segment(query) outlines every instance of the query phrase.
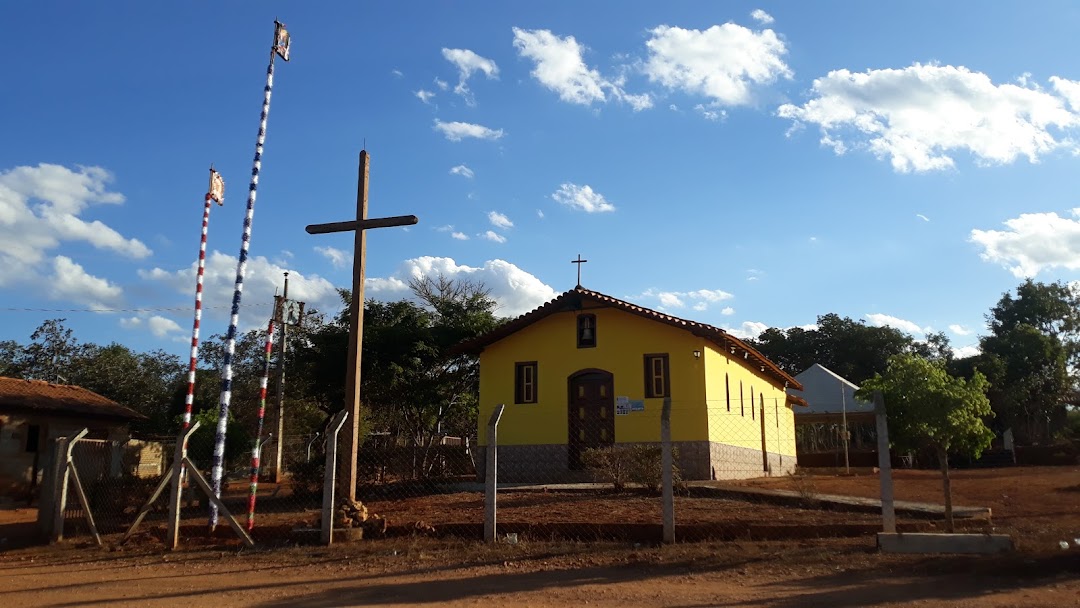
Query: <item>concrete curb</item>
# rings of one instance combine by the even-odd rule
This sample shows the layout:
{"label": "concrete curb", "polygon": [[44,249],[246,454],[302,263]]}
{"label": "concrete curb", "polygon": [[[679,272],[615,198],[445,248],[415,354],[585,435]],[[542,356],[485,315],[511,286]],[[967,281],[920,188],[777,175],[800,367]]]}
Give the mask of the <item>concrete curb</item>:
{"label": "concrete curb", "polygon": [[991,554],[1011,552],[1014,548],[1011,537],[1004,535],[980,534],[914,533],[877,533],[877,547],[884,553],[916,553]]}

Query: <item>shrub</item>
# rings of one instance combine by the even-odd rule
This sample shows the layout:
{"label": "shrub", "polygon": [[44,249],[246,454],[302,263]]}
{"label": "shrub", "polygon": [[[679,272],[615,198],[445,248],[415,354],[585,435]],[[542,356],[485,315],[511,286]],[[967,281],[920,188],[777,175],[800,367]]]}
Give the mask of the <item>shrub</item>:
{"label": "shrub", "polygon": [[593,471],[602,480],[612,484],[616,492],[623,491],[629,478],[629,472],[631,465],[627,450],[622,446],[610,446],[608,447],[586,449],[581,455],[582,464],[587,468]]}
{"label": "shrub", "polygon": [[[587,449],[582,454],[582,463],[605,481],[611,483],[617,492],[624,490],[629,482],[641,487],[652,493],[660,492],[662,484],[662,447],[657,444],[631,444]],[[672,449],[673,465],[673,486],[682,487],[682,479],[678,464],[678,450],[674,445]]]}

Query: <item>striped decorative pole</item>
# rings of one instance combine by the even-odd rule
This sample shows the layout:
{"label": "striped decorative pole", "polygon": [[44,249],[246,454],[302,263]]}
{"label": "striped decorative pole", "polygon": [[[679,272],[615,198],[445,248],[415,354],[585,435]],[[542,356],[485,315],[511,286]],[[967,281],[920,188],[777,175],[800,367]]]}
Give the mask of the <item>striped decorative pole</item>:
{"label": "striped decorative pole", "polygon": [[210,185],[205,197],[198,262],[195,301],[195,306],[188,375],[188,381],[182,429],[189,428],[192,414],[198,352],[200,325],[202,313],[202,299],[206,252],[209,216],[211,208],[211,202],[216,201],[219,206],[223,204],[224,182],[220,174],[210,167]]}
{"label": "striped decorative pole", "polygon": [[257,431],[254,438],[254,443],[252,451],[250,486],[248,505],[247,530],[251,531],[254,527],[254,518],[262,442],[262,437],[266,405],[268,378],[270,372],[274,331],[274,320],[270,319],[268,326],[265,347],[265,358],[263,374],[260,381],[260,403],[258,413]]}
{"label": "striped decorative pole", "polygon": [[[231,399],[232,377],[232,358],[235,352],[235,341],[252,226],[253,216],[271,98],[275,56],[279,55],[288,62],[290,38],[284,24],[275,21],[275,33],[268,66],[261,114],[245,216],[231,311],[230,325],[227,332],[223,365],[219,410],[212,461],[211,479],[212,491],[220,498],[224,463],[225,437]],[[211,501],[209,525],[211,531],[217,527],[219,513],[216,505]]]}

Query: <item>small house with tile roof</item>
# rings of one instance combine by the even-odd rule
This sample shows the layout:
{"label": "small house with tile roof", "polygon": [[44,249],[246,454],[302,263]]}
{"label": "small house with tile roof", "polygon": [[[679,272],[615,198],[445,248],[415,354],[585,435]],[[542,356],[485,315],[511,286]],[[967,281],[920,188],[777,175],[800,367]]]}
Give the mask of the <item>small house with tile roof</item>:
{"label": "small house with tile roof", "polygon": [[486,424],[498,403],[506,406],[498,428],[500,480],[541,483],[587,479],[581,458],[585,449],[648,443],[659,446],[661,413],[665,399],[671,399],[670,430],[685,480],[731,479],[783,474],[794,471],[796,461],[793,407],[804,403],[800,397],[786,393],[787,388],[802,389],[800,383],[746,343],[719,328],[656,311],[578,286],[549,302],[459,347],[480,356],[480,404],[478,422],[478,445],[487,445]]}
{"label": "small house with tile roof", "polygon": [[[143,415],[89,390],[78,386],[54,384],[43,381],[0,377],[0,494],[14,492],[17,496],[20,488],[31,487],[51,460],[48,448],[54,438],[73,435],[84,428],[90,430],[87,439],[118,446],[128,440],[130,423],[146,419]],[[120,461],[118,457],[112,460],[119,465]]]}

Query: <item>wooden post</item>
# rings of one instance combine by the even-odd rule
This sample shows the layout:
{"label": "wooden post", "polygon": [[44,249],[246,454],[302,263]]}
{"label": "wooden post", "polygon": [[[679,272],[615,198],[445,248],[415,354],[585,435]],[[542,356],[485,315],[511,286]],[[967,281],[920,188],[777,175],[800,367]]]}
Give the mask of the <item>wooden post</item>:
{"label": "wooden post", "polygon": [[661,439],[662,493],[663,543],[673,543],[675,539],[673,493],[673,459],[670,422],[671,408],[671,398],[664,398],[661,416]]}
{"label": "wooden post", "polygon": [[337,448],[339,433],[350,413],[343,410],[337,413],[331,421],[327,431],[326,460],[324,468],[324,482],[321,527],[321,540],[323,544],[328,545],[332,544],[335,507],[335,491],[337,460]]}
{"label": "wooden post", "polygon": [[[182,493],[182,481],[185,474],[184,461],[187,455],[187,445],[190,435],[199,428],[200,424],[197,420],[191,427],[182,431],[178,437],[174,455],[173,465],[169,475],[170,485],[170,490],[168,508],[168,525],[165,545],[170,550],[175,550],[179,544],[179,535]],[[157,493],[147,502],[147,508],[157,497]],[[144,511],[139,517],[135,524],[145,515]]]}
{"label": "wooden post", "polygon": [[[359,429],[360,415],[360,375],[363,331],[364,293],[366,246],[366,230],[356,229],[354,233],[353,278],[350,308],[350,329],[347,360],[348,364],[346,379],[346,410],[350,414],[346,428],[346,442],[345,459],[340,476],[341,494],[354,501],[357,481],[357,462],[360,445]],[[366,150],[361,150],[359,157],[359,162],[356,207],[356,220],[366,220],[368,213],[368,186],[370,167],[370,157]]]}
{"label": "wooden post", "polygon": [[[289,324],[282,314],[281,323],[281,338],[279,348],[278,367],[279,379],[276,398],[277,406],[277,434],[274,475],[274,484],[281,484],[283,480],[283,471],[284,405],[285,377],[285,359],[287,350],[288,328]],[[283,307],[288,298],[288,272],[285,272],[282,299]]]}
{"label": "wooden post", "polygon": [[505,408],[505,404],[498,404],[489,420],[487,436],[485,475],[486,479],[485,490],[485,496],[484,541],[490,543],[496,540],[496,527],[497,523],[496,504],[497,482],[497,427]]}
{"label": "wooden post", "polygon": [[876,418],[878,459],[879,463],[880,488],[883,522],[883,532],[888,533],[896,533],[896,522],[893,493],[893,488],[886,408],[881,391],[874,391],[873,396],[875,414]]}

